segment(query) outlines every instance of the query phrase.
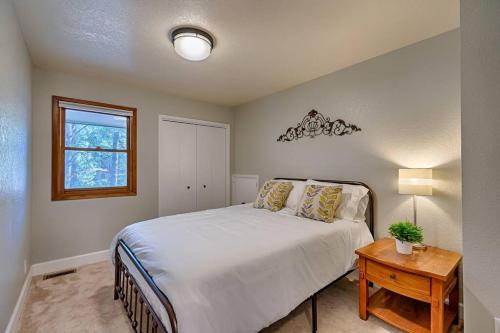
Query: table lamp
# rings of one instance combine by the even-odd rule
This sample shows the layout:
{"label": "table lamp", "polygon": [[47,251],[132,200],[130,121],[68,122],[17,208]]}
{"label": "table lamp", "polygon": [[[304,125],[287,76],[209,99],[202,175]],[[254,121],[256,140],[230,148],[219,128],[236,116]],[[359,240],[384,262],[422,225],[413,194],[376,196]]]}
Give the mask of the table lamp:
{"label": "table lamp", "polygon": [[[409,194],[413,195],[413,208],[414,214],[413,221],[414,225],[417,225],[417,196],[426,195],[432,195],[432,169],[399,169],[399,194]],[[416,244],[415,248],[425,249],[425,245],[421,244]]]}

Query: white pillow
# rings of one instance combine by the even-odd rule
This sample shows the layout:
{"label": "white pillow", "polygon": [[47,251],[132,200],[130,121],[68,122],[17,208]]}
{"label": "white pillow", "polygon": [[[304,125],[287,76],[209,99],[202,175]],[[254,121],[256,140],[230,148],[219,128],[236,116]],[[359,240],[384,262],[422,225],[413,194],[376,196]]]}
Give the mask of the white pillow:
{"label": "white pillow", "polygon": [[342,191],[341,202],[336,211],[335,217],[358,222],[364,222],[366,209],[369,201],[368,190],[366,187],[360,185],[340,184],[336,183],[320,182],[312,180],[308,180],[305,184],[315,184],[329,186],[342,186]]}
{"label": "white pillow", "polygon": [[301,200],[306,187],[306,181],[295,181],[279,179],[275,181],[286,182],[290,182],[294,185],[287,199],[286,205],[282,210],[286,209],[286,213],[290,215],[296,215]]}

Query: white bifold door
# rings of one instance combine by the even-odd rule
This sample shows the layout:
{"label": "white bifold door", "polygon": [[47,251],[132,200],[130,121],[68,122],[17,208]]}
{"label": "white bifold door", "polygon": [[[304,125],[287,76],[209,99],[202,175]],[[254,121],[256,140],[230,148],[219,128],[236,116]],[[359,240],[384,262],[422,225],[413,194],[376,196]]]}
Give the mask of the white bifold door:
{"label": "white bifold door", "polygon": [[203,210],[224,207],[226,203],[226,141],[226,132],[225,128],[212,127],[206,126],[196,126],[196,139],[197,161],[196,165],[197,183],[197,187],[196,206],[197,210]]}
{"label": "white bifold door", "polygon": [[169,215],[222,207],[226,206],[227,184],[226,127],[209,126],[170,121],[160,120],[159,135],[159,212],[160,216]]}

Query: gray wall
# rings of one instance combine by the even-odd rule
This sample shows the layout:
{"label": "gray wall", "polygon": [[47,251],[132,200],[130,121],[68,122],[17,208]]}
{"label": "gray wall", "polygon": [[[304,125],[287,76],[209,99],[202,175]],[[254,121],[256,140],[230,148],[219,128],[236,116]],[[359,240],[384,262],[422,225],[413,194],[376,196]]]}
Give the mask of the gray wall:
{"label": "gray wall", "polygon": [[[123,227],[134,222],[157,217],[158,209],[158,115],[164,114],[233,124],[233,113],[229,108],[191,101],[152,91],[133,87],[114,82],[110,82],[36,69],[34,72],[33,117],[33,189],[32,199],[33,233],[32,257],[34,263],[107,249],[113,236]],[[57,95],[106,102],[138,108],[138,195],[133,197],[109,198],[51,202],[51,95]]]}
{"label": "gray wall", "polygon": [[31,63],[10,0],[0,0],[0,151],[0,261],[2,265],[0,277],[0,331],[4,331],[14,308],[25,278],[24,261],[29,267],[30,261],[29,255],[30,249],[30,208],[29,210],[31,135]]}
{"label": "gray wall", "polygon": [[463,171],[463,204],[464,270],[465,332],[494,332],[494,316],[500,317],[500,289],[498,284],[500,274],[500,145],[500,0],[461,0],[462,72],[462,143]]}
{"label": "gray wall", "polygon": [[[398,194],[398,167],[434,168],[434,197],[419,197],[419,223],[424,227],[426,243],[458,251],[462,249],[460,142],[460,33],[455,30],[356,65],[237,108],[235,118],[235,173],[259,174],[261,181],[277,176],[308,177],[327,179],[347,179],[364,181],[372,187],[376,195],[376,236],[386,236],[388,225],[400,219],[412,217],[412,197]],[[306,138],[293,142],[276,142],[277,137],[290,126],[295,126],[310,109],[315,109],[327,116],[344,119],[361,127],[362,131],[351,136]]]}

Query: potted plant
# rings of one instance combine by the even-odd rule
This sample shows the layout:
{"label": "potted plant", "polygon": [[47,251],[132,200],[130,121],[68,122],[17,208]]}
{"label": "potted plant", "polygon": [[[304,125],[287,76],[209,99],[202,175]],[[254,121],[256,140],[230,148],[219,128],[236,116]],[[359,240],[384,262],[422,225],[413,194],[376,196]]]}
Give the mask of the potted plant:
{"label": "potted plant", "polygon": [[403,254],[409,255],[412,254],[412,245],[415,243],[421,243],[423,240],[422,228],[406,221],[407,222],[401,222],[390,225],[389,230],[390,235],[395,238],[397,252]]}

